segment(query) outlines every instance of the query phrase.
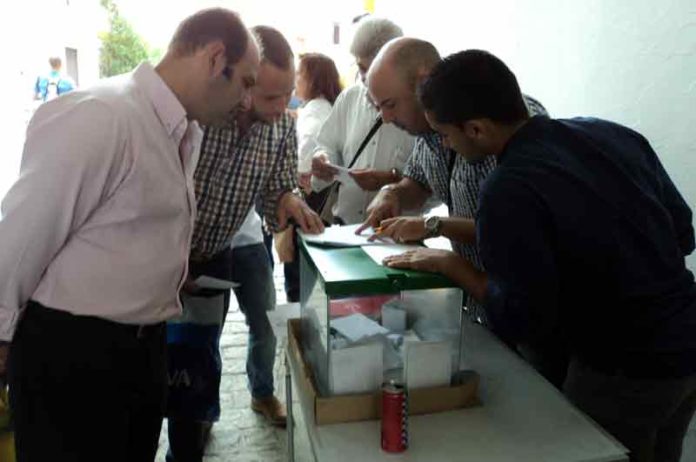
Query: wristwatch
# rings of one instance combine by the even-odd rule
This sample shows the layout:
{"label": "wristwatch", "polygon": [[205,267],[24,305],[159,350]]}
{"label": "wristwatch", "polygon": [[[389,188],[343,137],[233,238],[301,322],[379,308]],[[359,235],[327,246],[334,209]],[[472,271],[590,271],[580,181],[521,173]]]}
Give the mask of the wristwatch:
{"label": "wristwatch", "polygon": [[402,179],[402,175],[400,171],[396,168],[392,168],[390,171],[391,174],[395,180],[393,183],[397,183],[398,182]]}
{"label": "wristwatch", "polygon": [[440,236],[442,226],[442,222],[440,216],[431,216],[426,218],[424,222],[424,226],[426,231],[426,235],[425,238],[431,238]]}

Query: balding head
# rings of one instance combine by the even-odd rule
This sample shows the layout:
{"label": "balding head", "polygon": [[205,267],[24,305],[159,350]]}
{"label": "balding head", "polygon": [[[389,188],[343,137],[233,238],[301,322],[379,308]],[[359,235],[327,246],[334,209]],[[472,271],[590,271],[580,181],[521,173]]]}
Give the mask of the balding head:
{"label": "balding head", "polygon": [[389,42],[380,50],[373,62],[373,64],[368,72],[368,80],[371,73],[377,72],[382,68],[390,68],[398,76],[410,84],[417,84],[422,79],[421,76],[427,76],[430,72],[441,60],[440,54],[434,46],[429,42],[423,40],[410,37],[400,37]]}
{"label": "balding head", "polygon": [[417,97],[416,92],[418,85],[427,78],[430,72],[441,60],[440,56],[436,48],[429,42],[414,38],[405,37],[392,40],[381,49],[372,63],[367,75],[367,82],[371,98],[380,110],[385,123],[392,123],[412,134],[416,135],[431,131]]}

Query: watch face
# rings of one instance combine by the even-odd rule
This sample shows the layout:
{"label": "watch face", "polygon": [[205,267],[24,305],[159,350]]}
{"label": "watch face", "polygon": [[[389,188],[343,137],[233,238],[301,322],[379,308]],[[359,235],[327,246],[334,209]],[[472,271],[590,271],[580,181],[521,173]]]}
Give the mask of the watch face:
{"label": "watch face", "polygon": [[428,217],[425,221],[425,228],[429,231],[431,232],[436,231],[438,221],[438,217],[432,216],[433,217]]}

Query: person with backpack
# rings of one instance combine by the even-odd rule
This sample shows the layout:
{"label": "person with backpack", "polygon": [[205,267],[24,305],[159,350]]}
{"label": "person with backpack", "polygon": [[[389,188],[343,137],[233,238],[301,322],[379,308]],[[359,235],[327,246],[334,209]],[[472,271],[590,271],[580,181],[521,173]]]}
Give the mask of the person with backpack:
{"label": "person with backpack", "polygon": [[35,99],[44,102],[49,101],[63,94],[71,91],[75,89],[75,84],[71,78],[61,73],[62,61],[60,57],[54,57],[49,58],[49,64],[51,68],[49,74],[38,76],[35,85]]}

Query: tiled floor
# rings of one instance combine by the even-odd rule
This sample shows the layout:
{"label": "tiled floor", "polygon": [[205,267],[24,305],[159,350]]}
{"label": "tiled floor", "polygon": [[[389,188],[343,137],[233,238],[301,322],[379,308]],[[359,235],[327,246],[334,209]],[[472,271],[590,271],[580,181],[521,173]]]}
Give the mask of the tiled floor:
{"label": "tiled floor", "polygon": [[[223,374],[221,388],[221,397],[222,413],[221,420],[213,427],[212,438],[206,453],[205,462],[278,462],[286,460],[286,434],[284,430],[273,429],[257,415],[249,409],[249,394],[246,388],[245,362],[247,339],[247,328],[242,314],[233,298],[222,339]],[[682,462],[696,462],[696,419],[693,419],[684,446]],[[285,345],[280,343],[275,369],[277,395],[283,402],[285,397],[284,372],[281,360]],[[276,266],[274,274],[278,305],[286,302],[284,290],[282,266]],[[167,447],[166,426],[165,421],[156,462],[164,462]],[[297,459],[304,460],[305,456]]]}

